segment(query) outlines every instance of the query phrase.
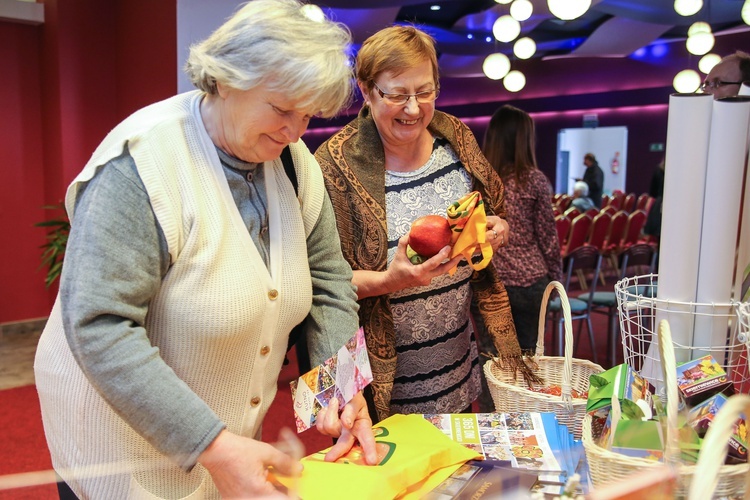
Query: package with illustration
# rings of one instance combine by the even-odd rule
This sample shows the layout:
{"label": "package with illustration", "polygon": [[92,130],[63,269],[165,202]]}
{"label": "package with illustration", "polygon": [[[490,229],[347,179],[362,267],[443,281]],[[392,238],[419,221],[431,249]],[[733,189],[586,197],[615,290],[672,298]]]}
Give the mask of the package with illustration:
{"label": "package with illustration", "polygon": [[[726,403],[727,399],[724,394],[716,394],[707,400],[691,409],[688,414],[688,423],[697,433],[700,437],[704,437],[708,429],[722,406]],[[733,433],[729,440],[727,463],[742,463],[747,462],[748,457],[747,442],[747,427],[744,418],[740,418],[736,422]]]}
{"label": "package with illustration", "polygon": [[678,387],[681,396],[688,407],[694,407],[715,394],[723,393],[730,397],[734,392],[733,384],[722,367],[714,359],[710,354],[681,364],[677,368],[677,379]]}

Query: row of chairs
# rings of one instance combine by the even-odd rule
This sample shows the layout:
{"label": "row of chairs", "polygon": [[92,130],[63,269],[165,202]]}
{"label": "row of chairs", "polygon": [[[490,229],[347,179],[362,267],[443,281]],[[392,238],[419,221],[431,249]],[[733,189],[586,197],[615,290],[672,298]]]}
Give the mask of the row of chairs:
{"label": "row of chairs", "polygon": [[636,210],[631,213],[621,210],[613,214],[608,210],[600,210],[593,216],[588,212],[576,216],[572,220],[565,215],[561,215],[555,218],[556,227],[561,249],[561,256],[565,257],[581,246],[592,246],[606,257],[614,270],[618,270],[617,261],[614,257],[629,247],[640,242],[652,243],[643,237],[642,231],[647,219],[647,213],[642,210]]}
{"label": "row of chairs", "polygon": [[[610,195],[602,195],[601,211],[607,209],[613,212],[624,210],[627,214],[639,209],[648,213],[655,199],[647,193],[643,193],[637,197],[634,193],[625,194],[621,191],[616,190]],[[564,213],[570,215],[574,210],[577,211],[572,205],[573,198],[567,194],[555,194],[552,198],[552,208],[556,216]],[[600,209],[593,209],[598,211]]]}
{"label": "row of chairs", "polygon": [[[579,322],[575,343],[578,347],[584,321],[586,325],[594,362],[599,363],[591,314],[605,314],[608,320],[607,345],[607,361],[610,367],[616,363],[617,336],[619,332],[619,327],[616,297],[614,291],[596,291],[597,283],[600,279],[601,267],[605,255],[592,245],[583,245],[572,251],[564,258],[563,267],[565,273],[563,286],[568,293],[571,310],[571,320]],[[618,279],[644,274],[652,274],[655,270],[658,256],[655,246],[645,243],[636,243],[622,250],[616,256],[619,272]],[[563,351],[563,320],[560,300],[558,296],[548,303],[548,318],[553,324],[553,339],[556,332],[555,355],[559,356]],[[578,283],[574,294],[571,285],[575,279]]]}

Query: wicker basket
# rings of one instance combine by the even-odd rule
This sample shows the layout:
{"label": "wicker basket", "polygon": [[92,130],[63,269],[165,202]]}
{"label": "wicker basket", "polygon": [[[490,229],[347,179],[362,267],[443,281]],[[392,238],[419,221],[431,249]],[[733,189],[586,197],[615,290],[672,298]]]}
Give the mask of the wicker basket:
{"label": "wicker basket", "polygon": [[[589,388],[589,375],[605,371],[600,365],[584,360],[573,358],[573,338],[571,330],[571,320],[570,305],[564,288],[558,281],[552,281],[547,287],[543,296],[539,319],[539,328],[535,356],[527,359],[538,366],[537,374],[548,384],[555,384],[561,386],[562,392],[560,396],[552,395],[531,391],[523,379],[516,377],[512,371],[503,369],[496,361],[485,363],[484,370],[492,398],[498,412],[544,412],[555,413],[559,422],[567,426],[577,439],[581,438],[582,422],[586,412],[587,399],[572,398],[572,388],[581,393],[587,392]],[[551,293],[555,288],[559,292],[565,328],[565,346],[564,357],[544,356],[544,332],[547,302]]]}
{"label": "wicker basket", "polygon": [[[659,346],[667,395],[667,412],[665,462],[677,468],[678,475],[676,498],[684,498],[695,474],[702,480],[709,479],[705,466],[701,467],[701,459],[704,463],[707,458],[701,458],[697,465],[682,465],[678,463],[680,455],[677,430],[678,402],[675,358],[670,329],[667,320],[662,320],[658,326]],[[648,468],[663,467],[664,463],[641,458],[631,457],[603,448],[595,443],[591,431],[591,415],[586,415],[583,422],[582,440],[589,467],[590,477],[593,488],[612,482],[622,481],[633,474]],[[714,458],[716,483],[714,497],[740,496],[744,495],[746,478],[750,470],[750,464],[732,465],[723,465],[724,455],[719,458]],[[709,443],[708,436],[702,447],[701,457],[717,454],[716,446]],[[711,496],[701,496],[701,500]],[[729,440],[727,435],[724,440]]]}

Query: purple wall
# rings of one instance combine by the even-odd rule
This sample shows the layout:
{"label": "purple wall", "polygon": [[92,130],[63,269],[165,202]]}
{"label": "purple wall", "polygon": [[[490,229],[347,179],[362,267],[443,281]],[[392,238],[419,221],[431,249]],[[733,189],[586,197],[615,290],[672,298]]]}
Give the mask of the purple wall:
{"label": "purple wall", "polygon": [[[437,108],[461,118],[471,127],[481,145],[488,118],[502,104],[511,104],[528,112],[534,117],[537,129],[537,158],[541,169],[555,182],[557,136],[560,129],[581,127],[584,114],[597,113],[600,126],[628,126],[628,140],[626,190],[638,193],[647,191],[653,170],[664,153],[648,151],[651,143],[665,143],[669,94],[673,93],[672,80],[675,74],[686,68],[697,69],[699,57],[687,54],[683,40],[645,48],[639,57],[615,58],[567,58],[544,60],[512,61],[513,68],[522,70],[527,78],[526,87],[519,93],[508,93],[499,82],[483,78],[441,78],[441,92]],[[350,120],[352,116],[344,116],[328,121],[314,121],[304,138],[312,151],[335,131]],[[745,32],[716,36],[716,43],[712,52],[723,55],[739,50],[750,50],[750,32]],[[360,103],[356,103],[351,113],[358,111]]]}

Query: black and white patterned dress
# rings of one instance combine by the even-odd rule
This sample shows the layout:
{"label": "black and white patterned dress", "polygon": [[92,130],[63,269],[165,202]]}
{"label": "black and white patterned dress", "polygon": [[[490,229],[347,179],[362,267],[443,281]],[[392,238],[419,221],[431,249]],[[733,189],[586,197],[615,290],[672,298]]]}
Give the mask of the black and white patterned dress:
{"label": "black and white patterned dress", "polygon": [[[480,391],[480,376],[477,351],[470,314],[472,291],[470,285],[472,269],[463,262],[453,276],[445,275],[434,278],[429,286],[409,288],[391,294],[390,301],[396,336],[397,365],[391,401],[391,413],[455,413],[464,410],[477,398]],[[419,217],[429,214],[445,215],[449,205],[471,191],[471,178],[446,140],[436,138],[429,161],[417,170],[409,172],[386,171],[386,207],[389,245],[388,264],[393,260],[400,237],[408,233],[412,222]]]}

